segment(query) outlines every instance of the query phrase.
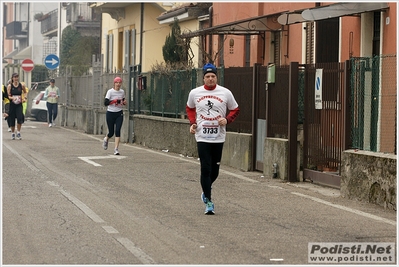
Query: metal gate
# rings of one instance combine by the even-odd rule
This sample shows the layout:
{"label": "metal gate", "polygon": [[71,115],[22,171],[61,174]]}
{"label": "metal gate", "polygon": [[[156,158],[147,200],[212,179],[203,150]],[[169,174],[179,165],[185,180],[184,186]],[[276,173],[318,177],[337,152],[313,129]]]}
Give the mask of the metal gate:
{"label": "metal gate", "polygon": [[239,105],[240,109],[240,114],[235,121],[227,126],[227,130],[243,133],[252,133],[251,153],[252,163],[251,170],[263,170],[263,152],[265,133],[265,115],[266,111],[265,90],[265,83],[266,71],[259,63],[252,67],[234,67],[226,68],[224,74],[224,85],[230,89]]}
{"label": "metal gate", "polygon": [[348,107],[350,92],[349,84],[350,80],[350,65],[348,61],[344,63],[324,63],[305,65],[305,90],[304,94],[305,100],[304,104],[305,106],[303,161],[304,170],[303,175],[304,179],[313,181],[313,182],[338,188],[340,187],[341,162],[341,152],[348,147],[348,139],[349,121],[348,117],[349,111]]}

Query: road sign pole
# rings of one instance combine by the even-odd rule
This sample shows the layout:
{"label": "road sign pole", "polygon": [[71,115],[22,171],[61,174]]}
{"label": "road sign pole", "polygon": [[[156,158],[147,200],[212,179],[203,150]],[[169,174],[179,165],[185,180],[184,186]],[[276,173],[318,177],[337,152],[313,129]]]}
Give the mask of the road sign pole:
{"label": "road sign pole", "polygon": [[30,91],[31,87],[31,84],[32,72],[28,72],[27,75],[28,76],[26,81],[26,85],[29,89]]}

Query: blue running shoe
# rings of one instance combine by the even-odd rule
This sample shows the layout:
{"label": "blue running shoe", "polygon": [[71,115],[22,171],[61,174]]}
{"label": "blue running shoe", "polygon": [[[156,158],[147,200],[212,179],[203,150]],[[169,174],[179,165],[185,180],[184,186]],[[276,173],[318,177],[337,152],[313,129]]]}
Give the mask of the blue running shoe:
{"label": "blue running shoe", "polygon": [[12,133],[11,135],[11,139],[14,140],[15,140],[15,133]]}
{"label": "blue running shoe", "polygon": [[201,197],[202,201],[206,204],[207,203],[207,199],[202,191]]}
{"label": "blue running shoe", "polygon": [[208,201],[206,204],[205,214],[208,215],[212,215],[216,214],[214,212],[214,205],[212,201]]}
{"label": "blue running shoe", "polygon": [[19,140],[23,139],[22,138],[20,133],[18,131],[17,135],[16,135]]}
{"label": "blue running shoe", "polygon": [[[205,197],[204,192],[202,192],[201,197],[202,201],[206,204],[207,202],[207,198]],[[212,191],[212,186],[211,189]]]}

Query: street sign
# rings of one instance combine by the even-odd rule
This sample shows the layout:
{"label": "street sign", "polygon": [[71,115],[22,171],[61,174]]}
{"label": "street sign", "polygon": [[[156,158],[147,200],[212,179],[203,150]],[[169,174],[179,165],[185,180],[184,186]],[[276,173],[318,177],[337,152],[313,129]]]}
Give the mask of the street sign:
{"label": "street sign", "polygon": [[21,64],[22,69],[26,72],[31,72],[34,68],[34,62],[30,59],[24,59]]}
{"label": "street sign", "polygon": [[45,65],[48,69],[52,70],[56,69],[59,65],[59,60],[58,56],[54,55],[55,54],[51,54],[47,55],[44,61]]}
{"label": "street sign", "polygon": [[322,83],[323,69],[316,69],[315,84],[315,109],[322,109]]}

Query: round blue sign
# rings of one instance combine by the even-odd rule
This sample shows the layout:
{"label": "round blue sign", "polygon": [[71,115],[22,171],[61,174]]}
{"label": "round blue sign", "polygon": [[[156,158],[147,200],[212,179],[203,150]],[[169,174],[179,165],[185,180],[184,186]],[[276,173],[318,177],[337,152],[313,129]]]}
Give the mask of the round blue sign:
{"label": "round blue sign", "polygon": [[57,56],[53,54],[48,54],[50,55],[47,55],[44,61],[46,67],[51,70],[56,69],[59,65],[59,60],[58,56]]}

